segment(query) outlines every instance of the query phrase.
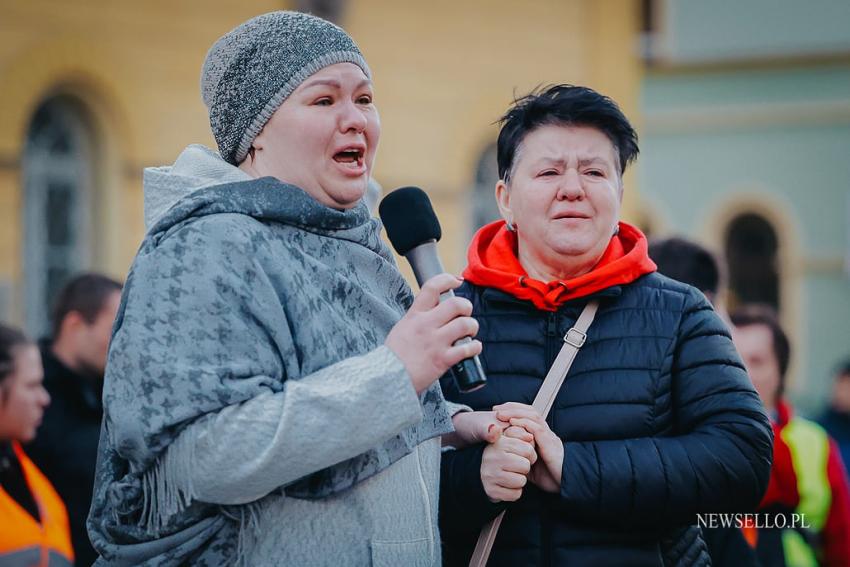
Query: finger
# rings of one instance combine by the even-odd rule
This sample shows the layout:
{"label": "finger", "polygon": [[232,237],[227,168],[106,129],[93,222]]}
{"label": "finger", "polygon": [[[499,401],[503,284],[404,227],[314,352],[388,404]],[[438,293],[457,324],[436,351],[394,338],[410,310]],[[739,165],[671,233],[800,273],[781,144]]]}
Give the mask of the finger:
{"label": "finger", "polygon": [[443,326],[458,318],[471,316],[473,308],[472,303],[465,298],[459,297],[451,297],[445,299],[428,314],[434,324],[439,327]]}
{"label": "finger", "polygon": [[482,474],[485,473],[492,478],[504,471],[527,475],[530,472],[532,465],[531,461],[526,457],[496,448],[496,444],[488,446],[492,451],[489,455],[485,455],[486,463],[482,458]]}
{"label": "finger", "polygon": [[528,475],[531,470],[532,464],[528,458],[515,454],[505,452],[499,462],[500,470],[523,475]]}
{"label": "finger", "polygon": [[470,427],[472,431],[474,442],[485,442],[489,444],[495,443],[501,436],[504,430],[509,427],[509,424],[496,420],[493,411],[476,411],[474,412],[467,412],[467,419],[470,420]]}
{"label": "finger", "polygon": [[539,415],[535,409],[530,405],[517,402],[508,402],[493,406],[492,409],[496,414],[497,418],[504,421],[508,421],[513,417],[529,417],[532,415]]}
{"label": "finger", "polygon": [[503,436],[497,444],[499,449],[506,453],[515,455],[525,459],[533,463],[536,459],[536,453],[533,444],[513,438]]}
{"label": "finger", "polygon": [[503,431],[503,435],[520,440],[527,443],[532,443],[534,440],[534,436],[523,428],[518,426],[513,426],[508,424],[504,424],[508,427]]}
{"label": "finger", "polygon": [[448,290],[452,290],[460,286],[463,280],[447,273],[442,273],[427,280],[422,286],[419,293],[415,297],[410,309],[412,311],[428,311],[435,308],[439,303],[440,295]]}
{"label": "finger", "polygon": [[463,360],[479,355],[482,351],[482,343],[476,339],[452,346],[445,352],[444,359],[445,364],[450,367],[453,366]]}
{"label": "finger", "polygon": [[502,471],[494,480],[494,482],[497,486],[508,489],[520,489],[527,485],[527,476],[518,473]]}
{"label": "finger", "polygon": [[477,334],[479,326],[477,321],[473,318],[469,317],[459,317],[441,327],[437,330],[436,339],[444,344],[454,344],[456,341],[465,337],[473,337]]}
{"label": "finger", "polygon": [[524,456],[530,455],[534,450],[534,445],[533,441],[522,440],[515,437],[502,436],[498,443],[499,449],[508,452]]}
{"label": "finger", "polygon": [[496,501],[511,502],[519,500],[522,495],[522,489],[508,489],[496,486],[491,489],[492,495],[492,499]]}
{"label": "finger", "polygon": [[545,419],[536,412],[536,411],[523,408],[514,408],[512,409],[501,409],[495,410],[497,418],[503,421],[509,421],[520,418],[532,420],[542,426],[547,426]]}
{"label": "finger", "polygon": [[539,442],[544,435],[549,432],[548,426],[541,425],[538,421],[523,417],[509,419],[509,423],[513,426],[521,427],[530,433],[535,437],[535,441]]}
{"label": "finger", "polygon": [[506,402],[502,404],[497,405],[492,408],[495,411],[501,410],[518,409],[525,409],[537,413],[531,405],[518,402],[510,402]]}
{"label": "finger", "polygon": [[507,437],[514,438],[526,443],[533,444],[534,440],[534,436],[523,428],[518,426],[514,426],[507,424],[507,428],[503,431],[503,435]]}
{"label": "finger", "polygon": [[536,422],[522,418],[511,420],[511,425],[522,427],[534,435],[536,447],[542,452],[546,453],[548,448],[552,447],[551,443],[561,443],[560,438],[549,429],[547,424],[542,426]]}
{"label": "finger", "polygon": [[507,424],[493,420],[495,422],[489,424],[486,430],[482,436],[483,441],[491,444],[497,442],[508,426]]}
{"label": "finger", "polygon": [[455,428],[455,432],[461,439],[467,443],[472,444],[483,442],[490,443],[497,441],[501,434],[510,425],[496,419],[493,411],[460,411],[452,417],[452,421]]}

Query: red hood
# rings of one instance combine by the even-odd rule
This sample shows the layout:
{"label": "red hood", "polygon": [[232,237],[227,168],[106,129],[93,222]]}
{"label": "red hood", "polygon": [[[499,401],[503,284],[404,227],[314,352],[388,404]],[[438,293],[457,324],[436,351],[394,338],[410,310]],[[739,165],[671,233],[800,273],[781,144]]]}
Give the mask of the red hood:
{"label": "red hood", "polygon": [[468,251],[468,265],[463,274],[464,278],[474,284],[501,290],[518,298],[531,301],[540,310],[554,311],[567,301],[589,295],[612,286],[627,284],[648,273],[654,272],[657,268],[648,255],[646,237],[635,227],[623,222],[619,222],[619,233],[613,237],[598,263],[590,272],[568,280],[544,282],[530,278],[517,259],[517,234],[507,230],[504,221],[496,221],[481,228],[474,237]]}

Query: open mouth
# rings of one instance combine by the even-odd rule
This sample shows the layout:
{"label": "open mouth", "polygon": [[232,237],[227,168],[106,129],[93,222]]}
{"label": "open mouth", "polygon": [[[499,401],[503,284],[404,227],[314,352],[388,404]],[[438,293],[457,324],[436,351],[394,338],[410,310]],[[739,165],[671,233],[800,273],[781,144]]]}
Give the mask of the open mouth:
{"label": "open mouth", "polygon": [[365,148],[359,147],[347,147],[336,153],[333,156],[334,161],[352,168],[359,168],[363,166],[364,160]]}

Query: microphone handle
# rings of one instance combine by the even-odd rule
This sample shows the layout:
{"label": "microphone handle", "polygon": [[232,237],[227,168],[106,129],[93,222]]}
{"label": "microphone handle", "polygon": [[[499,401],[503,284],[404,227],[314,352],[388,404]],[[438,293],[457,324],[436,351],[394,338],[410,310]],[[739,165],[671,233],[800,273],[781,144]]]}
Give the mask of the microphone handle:
{"label": "microphone handle", "polygon": [[[428,279],[444,272],[437,250],[435,240],[430,240],[413,248],[405,255],[411,266],[420,289]],[[468,393],[483,387],[486,383],[486,376],[477,355],[463,360],[451,367],[451,371],[459,390],[464,393]],[[440,295],[440,302],[455,296],[453,291],[449,290]],[[464,336],[453,344],[457,345],[469,343],[473,339]]]}

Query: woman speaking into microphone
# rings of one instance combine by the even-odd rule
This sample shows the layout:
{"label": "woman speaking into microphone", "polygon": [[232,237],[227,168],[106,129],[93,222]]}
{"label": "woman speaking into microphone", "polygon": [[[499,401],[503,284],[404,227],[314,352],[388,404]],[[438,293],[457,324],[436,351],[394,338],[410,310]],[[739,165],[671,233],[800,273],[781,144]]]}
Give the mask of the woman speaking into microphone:
{"label": "woman speaking into microphone", "polygon": [[[481,351],[477,340],[454,346],[455,341],[478,332],[468,300],[457,298],[439,303],[439,295],[460,285],[459,279],[444,273],[430,280],[414,300],[363,201],[381,131],[369,69],[355,43],[342,29],[319,18],[296,12],[273,12],[249,20],[217,40],[206,57],[200,81],[218,151],[189,146],[171,167],[149,169],[145,175],[147,233],[128,276],[111,341],[104,390],[105,415],[89,531],[102,565],[438,565],[437,504],[441,435],[452,432],[452,420],[436,380],[452,365]],[[474,437],[476,430],[462,427],[457,433]]]}

